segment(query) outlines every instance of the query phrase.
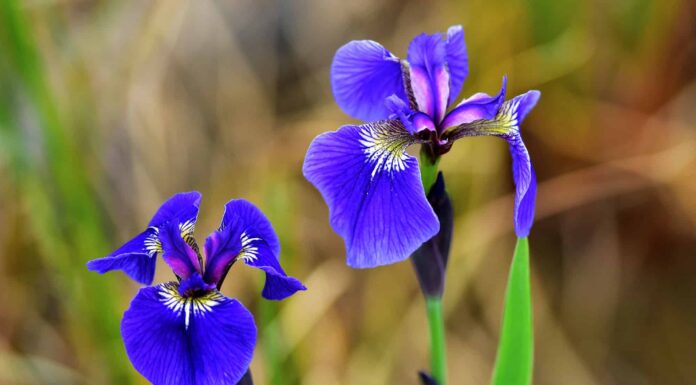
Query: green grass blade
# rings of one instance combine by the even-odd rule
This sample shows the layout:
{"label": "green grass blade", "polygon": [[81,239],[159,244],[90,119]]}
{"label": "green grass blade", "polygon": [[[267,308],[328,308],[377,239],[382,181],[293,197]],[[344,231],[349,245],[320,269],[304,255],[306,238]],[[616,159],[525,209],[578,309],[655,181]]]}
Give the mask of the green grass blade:
{"label": "green grass blade", "polygon": [[527,238],[518,238],[509,274],[501,332],[492,384],[497,385],[531,385],[533,368],[533,326],[530,281],[529,250]]}

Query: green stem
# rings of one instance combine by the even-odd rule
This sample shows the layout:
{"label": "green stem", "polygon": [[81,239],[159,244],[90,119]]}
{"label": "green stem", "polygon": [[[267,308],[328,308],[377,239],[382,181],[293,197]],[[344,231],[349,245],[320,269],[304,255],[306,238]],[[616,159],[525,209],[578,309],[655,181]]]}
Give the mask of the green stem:
{"label": "green stem", "polygon": [[260,303],[260,319],[263,330],[264,357],[266,362],[267,368],[266,372],[268,377],[268,383],[274,385],[282,385],[283,381],[282,372],[282,364],[279,353],[279,346],[281,335],[278,323],[275,321],[277,313],[277,303],[273,301],[263,300]]}
{"label": "green stem", "polygon": [[432,186],[435,182],[438,174],[438,170],[439,158],[433,159],[428,152],[426,147],[425,146],[421,149],[419,167],[420,167],[421,179],[426,195],[428,194]]}
{"label": "green stem", "polygon": [[447,379],[446,349],[445,338],[445,330],[441,298],[429,297],[426,300],[426,304],[429,327],[430,341],[431,369],[432,375],[439,385],[446,385]]}

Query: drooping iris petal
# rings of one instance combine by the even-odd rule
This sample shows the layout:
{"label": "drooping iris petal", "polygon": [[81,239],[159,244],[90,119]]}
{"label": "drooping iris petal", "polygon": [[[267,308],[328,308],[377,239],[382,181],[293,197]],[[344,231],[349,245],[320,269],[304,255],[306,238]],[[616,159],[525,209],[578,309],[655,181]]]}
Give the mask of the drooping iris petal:
{"label": "drooping iris petal", "polygon": [[533,223],[536,194],[536,178],[529,155],[520,133],[520,126],[523,120],[539,100],[540,92],[533,90],[516,97],[504,103],[495,119],[499,127],[508,129],[507,133],[499,135],[508,141],[512,158],[513,177],[516,187],[514,213],[516,234],[520,237],[527,237]]}
{"label": "drooping iris petal", "polygon": [[513,175],[516,187],[515,202],[515,228],[516,232],[519,237],[525,237],[529,234],[533,221],[535,209],[536,191],[536,176],[527,150],[519,131],[519,126],[527,115],[536,104],[540,97],[540,91],[533,90],[518,96],[509,101],[510,110],[517,124],[517,130],[511,135],[505,138],[509,141],[512,159]]}
{"label": "drooping iris petal", "polygon": [[159,234],[159,238],[161,242],[163,251],[162,255],[164,260],[172,269],[176,275],[182,278],[187,278],[196,272],[201,273],[200,265],[197,254],[193,248],[183,239],[183,226],[175,222],[169,222],[160,229]]}
{"label": "drooping iris petal", "polygon": [[284,299],[297,291],[306,289],[298,279],[286,275],[279,262],[280,246],[278,238],[270,222],[258,208],[246,200],[238,199],[230,201],[226,204],[220,231],[230,234],[235,234],[239,239],[241,248],[236,258],[243,261],[249,266],[257,268],[266,273],[266,280],[262,294],[264,298],[274,300]]}
{"label": "drooping iris petal", "polygon": [[524,120],[527,115],[534,107],[537,103],[540,97],[541,93],[537,90],[531,90],[521,95],[519,95],[511,100],[519,104],[517,107],[517,118],[520,123]]}
{"label": "drooping iris petal", "polygon": [[88,270],[104,273],[113,270],[122,270],[131,278],[143,284],[149,285],[153,281],[156,262],[156,257],[162,250],[158,236],[159,228],[172,221],[182,224],[182,233],[185,239],[192,238],[200,203],[201,194],[197,192],[188,192],[175,194],[161,205],[151,220],[148,229],[134,238],[106,257],[93,260],[87,263]]}
{"label": "drooping iris petal", "polygon": [[494,96],[490,96],[484,93],[478,93],[463,101],[455,108],[447,114],[440,126],[445,129],[472,122],[476,120],[485,119],[491,119],[495,117],[505,99],[506,87],[506,77],[504,77],[501,89],[498,94]]}
{"label": "drooping iris petal", "polygon": [[456,25],[449,28],[447,33],[446,48],[446,56],[447,66],[449,70],[450,81],[449,104],[452,104],[459,94],[462,86],[468,74],[468,58],[463,29],[461,25]]}
{"label": "drooping iris petal", "polygon": [[180,296],[175,282],[141,289],[131,303],[122,320],[121,331],[128,356],[135,368],[154,385],[205,385],[236,384],[245,374],[251,361],[256,340],[256,329],[252,314],[236,300],[225,297],[216,291],[197,298],[185,298]]}
{"label": "drooping iris petal", "polygon": [[364,268],[394,263],[405,259],[423,243],[437,233],[439,226],[438,220],[426,199],[416,159],[405,152],[406,147],[414,142],[414,138],[408,133],[399,121],[384,121],[357,126],[344,126],[334,132],[325,133],[314,139],[307,152],[303,167],[304,176],[320,191],[330,210],[330,221],[334,230],[344,238],[347,251],[347,264],[353,267]]}
{"label": "drooping iris petal", "polygon": [[529,155],[520,135],[519,134],[507,138],[510,145],[510,149],[512,160],[513,177],[516,187],[514,212],[515,230],[518,237],[526,237],[529,233],[533,222],[536,193],[536,179]]}
{"label": "drooping iris petal", "polygon": [[404,89],[400,60],[378,43],[370,40],[362,40],[360,41],[352,41],[341,47],[335,54],[331,68],[331,83],[334,96],[338,105],[348,114],[358,119],[370,121],[385,119],[389,116],[390,112],[385,105],[385,99],[393,93],[403,100],[407,100]]}
{"label": "drooping iris petal", "polygon": [[446,43],[442,38],[441,34],[435,34],[431,35],[421,34],[410,43],[408,50],[408,61],[410,68],[410,76],[412,89],[419,108],[423,112],[430,116],[437,124],[443,118],[448,105],[450,91],[449,86],[450,79],[446,63]]}
{"label": "drooping iris petal", "polygon": [[89,261],[87,264],[88,269],[102,274],[114,270],[121,270],[126,273],[129,277],[140,283],[148,285],[153,281],[156,263],[156,250],[148,249],[148,241],[153,237],[157,238],[154,230],[150,228],[129,241],[109,256]]}

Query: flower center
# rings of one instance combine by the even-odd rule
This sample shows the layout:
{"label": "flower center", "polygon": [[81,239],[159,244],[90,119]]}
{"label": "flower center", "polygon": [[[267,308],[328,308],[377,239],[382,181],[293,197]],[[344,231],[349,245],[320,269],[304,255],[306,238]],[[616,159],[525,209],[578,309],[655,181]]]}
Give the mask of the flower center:
{"label": "flower center", "polygon": [[207,294],[216,289],[217,286],[206,283],[200,275],[197,272],[192,274],[189,278],[182,280],[179,285],[178,290],[179,295],[185,298],[194,298],[203,296]]}

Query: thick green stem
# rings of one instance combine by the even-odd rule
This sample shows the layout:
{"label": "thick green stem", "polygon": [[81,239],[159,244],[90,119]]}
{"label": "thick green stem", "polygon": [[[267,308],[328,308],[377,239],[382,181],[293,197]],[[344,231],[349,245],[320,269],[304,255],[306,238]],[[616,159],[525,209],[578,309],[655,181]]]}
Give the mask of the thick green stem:
{"label": "thick green stem", "polygon": [[445,338],[445,330],[442,307],[442,299],[434,297],[426,297],[426,304],[429,327],[430,341],[431,369],[431,373],[433,377],[439,385],[446,385],[447,381],[446,347]]}
{"label": "thick green stem", "polygon": [[426,196],[437,179],[438,172],[439,158],[433,158],[425,144],[421,150],[419,166],[420,168],[421,178]]}

